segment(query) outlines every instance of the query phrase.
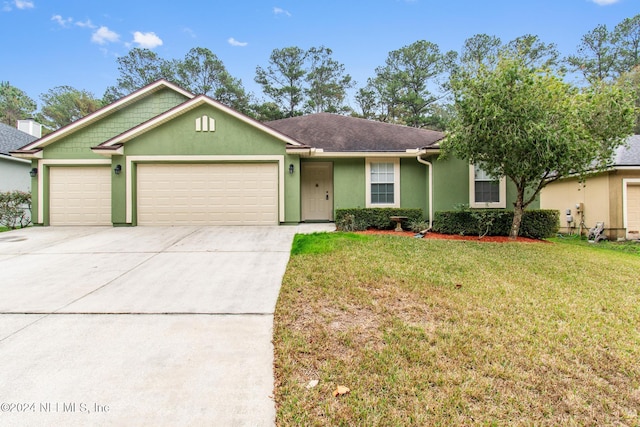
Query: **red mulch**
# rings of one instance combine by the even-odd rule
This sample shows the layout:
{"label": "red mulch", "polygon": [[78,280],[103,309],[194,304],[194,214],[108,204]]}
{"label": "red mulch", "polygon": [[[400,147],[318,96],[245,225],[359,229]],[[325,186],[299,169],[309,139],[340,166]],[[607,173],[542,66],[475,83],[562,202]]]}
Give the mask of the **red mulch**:
{"label": "red mulch", "polygon": [[[422,238],[429,239],[460,240],[469,241],[505,243],[514,241],[505,236],[485,236],[480,239],[476,236],[472,236],[452,235],[429,232]],[[417,233],[409,231],[402,231],[402,232],[391,230],[367,229],[369,230],[356,232],[362,234],[374,234],[381,235],[385,234],[399,236],[410,237],[414,237]],[[523,237],[518,237],[515,242],[526,243],[550,243],[546,241]]]}

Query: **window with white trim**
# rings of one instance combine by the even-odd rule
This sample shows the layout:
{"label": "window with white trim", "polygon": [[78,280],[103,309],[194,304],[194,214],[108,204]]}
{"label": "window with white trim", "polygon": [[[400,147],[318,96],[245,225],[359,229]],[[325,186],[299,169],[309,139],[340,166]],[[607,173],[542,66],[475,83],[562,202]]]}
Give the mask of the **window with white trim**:
{"label": "window with white trim", "polygon": [[399,183],[400,179],[399,166],[399,159],[376,159],[372,158],[366,160],[366,203],[367,207],[400,207]]}
{"label": "window with white trim", "polygon": [[470,165],[469,173],[470,177],[470,207],[475,208],[506,208],[506,181],[504,177],[500,178],[493,177],[481,168],[481,165]]}

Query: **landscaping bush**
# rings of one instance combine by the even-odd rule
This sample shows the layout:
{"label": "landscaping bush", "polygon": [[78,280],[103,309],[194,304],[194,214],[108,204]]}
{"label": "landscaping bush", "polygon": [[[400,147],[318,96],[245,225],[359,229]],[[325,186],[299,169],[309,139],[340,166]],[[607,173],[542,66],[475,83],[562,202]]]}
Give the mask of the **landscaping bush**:
{"label": "landscaping bush", "polygon": [[[466,209],[454,211],[443,211],[434,213],[433,231],[444,234],[505,236],[509,235],[513,219],[513,211],[484,209]],[[556,234],[559,226],[559,212],[555,210],[532,210],[524,212],[519,234],[520,236],[534,238],[543,238],[550,237]]]}
{"label": "landscaping bush", "polygon": [[335,218],[336,228],[342,231],[349,231],[364,230],[368,228],[385,229],[391,229],[395,227],[396,223],[390,220],[390,216],[403,216],[408,218],[402,224],[404,228],[408,228],[408,224],[412,222],[422,221],[424,217],[422,209],[412,208],[352,208],[350,209],[337,209]]}
{"label": "landscaping bush", "polygon": [[30,215],[31,205],[31,196],[29,192],[15,191],[9,192],[0,192],[0,226],[5,226],[11,229],[26,227],[31,221]]}

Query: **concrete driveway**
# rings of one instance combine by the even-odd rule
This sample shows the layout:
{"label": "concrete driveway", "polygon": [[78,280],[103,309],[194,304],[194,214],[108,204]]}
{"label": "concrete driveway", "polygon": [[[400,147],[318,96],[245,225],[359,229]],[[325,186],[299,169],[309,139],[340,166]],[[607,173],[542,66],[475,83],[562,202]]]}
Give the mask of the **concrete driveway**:
{"label": "concrete driveway", "polygon": [[159,426],[193,425],[258,426],[274,424],[272,327],[274,309],[295,232],[330,231],[333,224],[272,227],[235,227],[33,228],[0,234],[0,425],[81,425],[140,425]]}

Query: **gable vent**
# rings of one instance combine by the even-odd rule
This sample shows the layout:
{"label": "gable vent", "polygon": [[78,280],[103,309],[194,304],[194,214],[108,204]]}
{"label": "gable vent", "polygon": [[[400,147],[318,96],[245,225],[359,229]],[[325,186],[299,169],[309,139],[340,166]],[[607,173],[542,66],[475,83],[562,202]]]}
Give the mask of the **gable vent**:
{"label": "gable vent", "polygon": [[203,116],[195,119],[195,132],[215,132],[215,122],[214,118],[203,115]]}

